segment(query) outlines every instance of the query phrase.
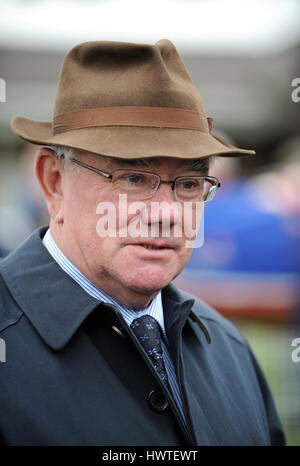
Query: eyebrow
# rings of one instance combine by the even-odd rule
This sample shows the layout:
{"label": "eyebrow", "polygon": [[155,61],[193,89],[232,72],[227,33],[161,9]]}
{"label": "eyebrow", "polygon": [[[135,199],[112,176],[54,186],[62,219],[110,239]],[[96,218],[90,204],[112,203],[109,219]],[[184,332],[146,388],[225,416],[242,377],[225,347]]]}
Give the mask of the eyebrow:
{"label": "eyebrow", "polygon": [[203,157],[205,158],[195,159],[191,159],[186,162],[182,163],[182,168],[186,170],[193,170],[201,172],[205,172],[209,170],[211,162],[212,157]]}

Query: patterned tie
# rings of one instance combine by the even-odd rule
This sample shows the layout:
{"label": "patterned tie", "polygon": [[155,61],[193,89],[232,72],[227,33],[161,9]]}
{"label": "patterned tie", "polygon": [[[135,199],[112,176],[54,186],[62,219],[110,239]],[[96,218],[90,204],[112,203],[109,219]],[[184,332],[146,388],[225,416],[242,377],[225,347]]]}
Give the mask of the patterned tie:
{"label": "patterned tie", "polygon": [[155,368],[159,374],[162,380],[166,383],[168,388],[170,389],[167,375],[163,359],[162,349],[161,347],[160,328],[158,323],[155,318],[148,315],[145,315],[134,320],[130,325],[152,362]]}

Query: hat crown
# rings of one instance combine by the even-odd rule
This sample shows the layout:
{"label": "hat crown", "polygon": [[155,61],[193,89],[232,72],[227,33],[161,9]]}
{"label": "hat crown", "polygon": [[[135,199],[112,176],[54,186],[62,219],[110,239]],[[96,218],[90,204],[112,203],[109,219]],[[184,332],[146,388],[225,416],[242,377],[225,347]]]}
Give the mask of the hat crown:
{"label": "hat crown", "polygon": [[12,130],[20,137],[32,143],[40,145],[60,145],[100,155],[129,159],[162,156],[187,159],[220,155],[253,155],[254,151],[237,148],[212,134],[212,117],[206,117],[202,100],[194,83],[175,47],[168,39],[162,39],[153,45],[122,42],[100,41],[88,42],[75,46],[66,56],[61,69],[52,122],[40,122],[21,116],[14,117],[11,122]]}
{"label": "hat crown", "polygon": [[176,108],[196,111],[205,114],[202,100],[193,81],[174,45],[168,39],[162,39],[154,45],[127,43],[123,42],[99,41],[87,42],[76,46],[66,55],[61,71],[54,109],[54,116],[82,109],[121,106],[162,107]]}

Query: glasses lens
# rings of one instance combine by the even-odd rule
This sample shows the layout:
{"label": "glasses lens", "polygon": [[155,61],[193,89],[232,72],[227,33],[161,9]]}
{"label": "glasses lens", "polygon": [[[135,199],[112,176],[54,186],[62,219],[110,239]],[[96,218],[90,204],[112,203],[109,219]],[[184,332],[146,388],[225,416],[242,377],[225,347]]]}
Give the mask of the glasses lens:
{"label": "glasses lens", "polygon": [[119,169],[113,173],[112,181],[112,185],[121,192],[127,193],[131,198],[135,198],[146,199],[151,197],[155,191],[159,183],[159,178],[157,175],[143,172],[135,172],[127,170]]}
{"label": "glasses lens", "polygon": [[201,177],[181,177],[176,180],[175,190],[177,198],[183,201],[207,201],[213,198],[217,188],[215,180],[210,180],[209,178]]}

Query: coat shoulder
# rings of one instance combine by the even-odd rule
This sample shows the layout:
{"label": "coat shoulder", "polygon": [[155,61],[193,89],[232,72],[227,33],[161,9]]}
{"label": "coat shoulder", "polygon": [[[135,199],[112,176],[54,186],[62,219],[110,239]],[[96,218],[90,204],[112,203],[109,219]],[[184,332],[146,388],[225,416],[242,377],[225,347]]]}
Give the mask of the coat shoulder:
{"label": "coat shoulder", "polygon": [[28,289],[24,284],[24,278],[28,272],[32,267],[32,258],[35,254],[39,254],[38,248],[41,242],[40,234],[44,234],[48,227],[41,227],[35,231],[21,244],[13,251],[0,261],[0,332],[17,322],[20,318],[24,314],[20,307],[18,297],[19,294],[27,293]]}
{"label": "coat shoulder", "polygon": [[10,326],[16,323],[23,314],[23,313],[19,308],[12,296],[4,281],[3,277],[1,274],[1,267],[0,269],[0,333]]}
{"label": "coat shoulder", "polygon": [[244,346],[245,345],[247,346],[245,338],[241,334],[235,325],[227,318],[222,315],[215,309],[205,302],[198,298],[182,290],[178,290],[180,294],[184,300],[190,299],[194,300],[194,303],[192,309],[193,312],[199,320],[206,324],[207,328],[212,332],[216,332],[225,334],[231,338],[235,340]]}

